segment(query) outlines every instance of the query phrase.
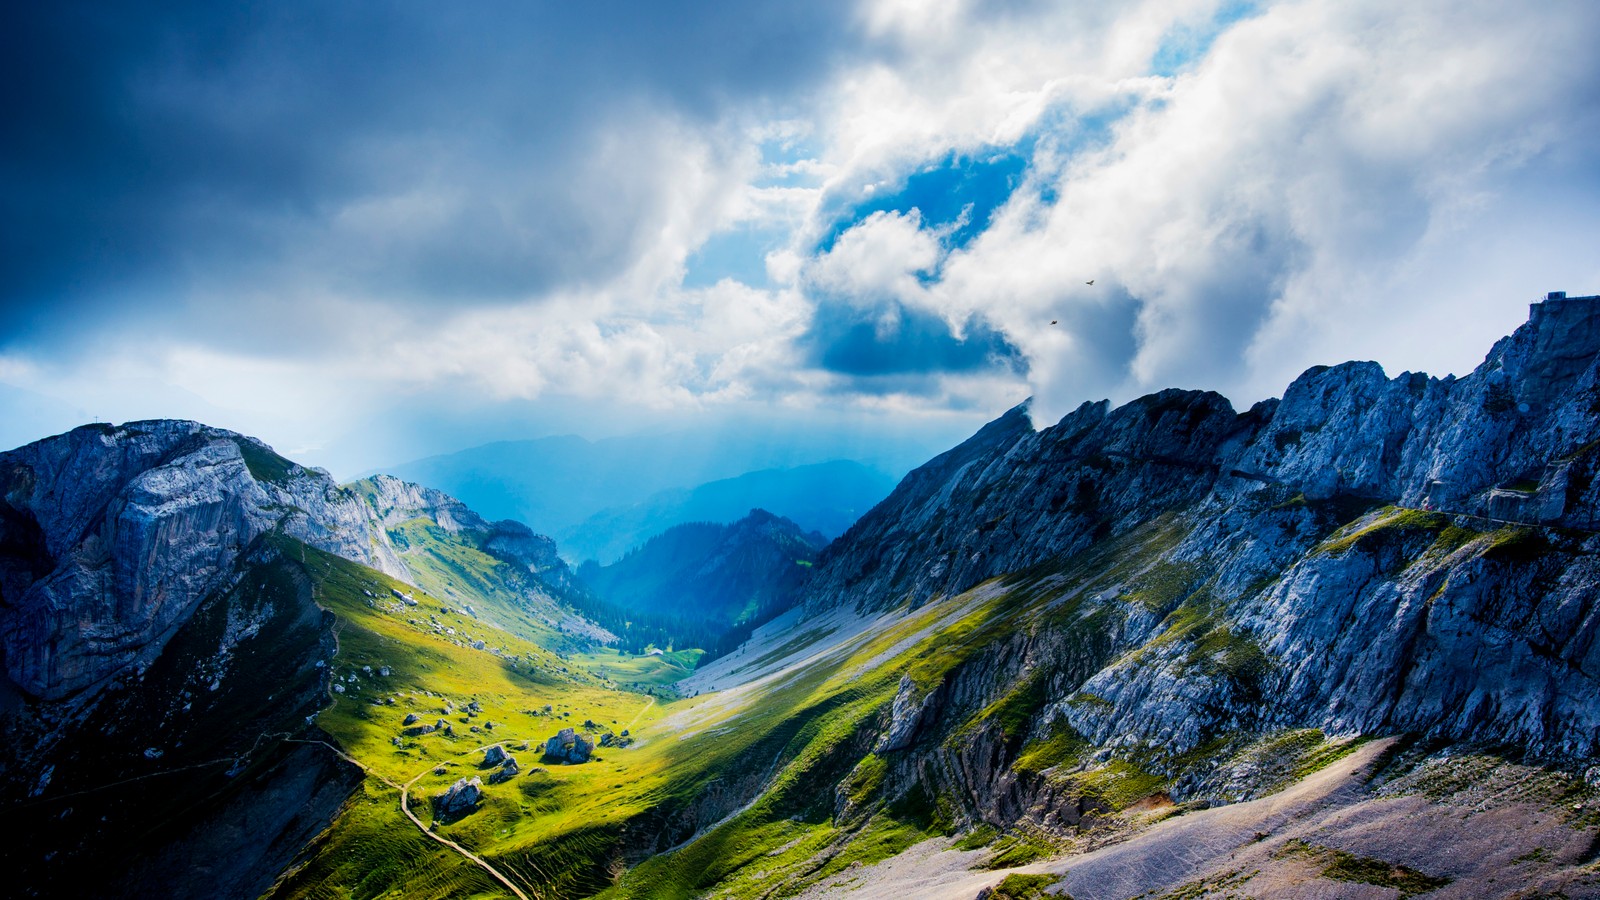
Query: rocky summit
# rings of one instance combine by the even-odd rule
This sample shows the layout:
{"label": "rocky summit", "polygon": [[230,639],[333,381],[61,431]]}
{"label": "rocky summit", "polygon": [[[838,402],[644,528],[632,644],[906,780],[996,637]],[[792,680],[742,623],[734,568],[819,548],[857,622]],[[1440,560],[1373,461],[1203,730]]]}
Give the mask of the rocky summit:
{"label": "rocky summit", "polygon": [[[0,641],[6,669],[3,796],[34,825],[4,851],[23,896],[681,897],[1506,898],[1600,897],[1600,299],[1552,296],[1466,376],[1438,378],[1356,362],[1307,370],[1277,398],[1240,412],[1218,393],[1167,390],[1121,405],[1087,403],[1054,424],[1034,422],[1025,403],[921,467],[821,553],[773,516],[668,534],[592,587],[562,562],[554,542],[514,522],[489,522],[444,493],[382,475],[342,486],[246,437],[184,421],[86,427],[0,455]],[[708,584],[685,551],[702,531],[741,574]],[[734,635],[712,655],[671,627],[678,619]],[[561,765],[522,769],[512,751]]]}

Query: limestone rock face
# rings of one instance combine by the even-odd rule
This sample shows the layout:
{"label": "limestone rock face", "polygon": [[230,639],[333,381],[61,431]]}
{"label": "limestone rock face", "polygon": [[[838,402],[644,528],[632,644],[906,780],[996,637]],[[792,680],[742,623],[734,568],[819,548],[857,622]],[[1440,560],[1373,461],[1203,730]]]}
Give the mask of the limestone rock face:
{"label": "limestone rock face", "polygon": [[[1281,401],[1266,401],[1241,414],[1215,393],[1167,390],[1110,410],[1108,402],[1086,403],[1051,427],[1035,431],[1024,403],[961,444],[909,474],[893,493],[825,551],[802,602],[814,610],[844,604],[878,610],[954,592],[1058,554],[1075,552],[1167,513],[1212,498],[1242,499],[1272,487],[1313,500],[1355,497],[1485,516],[1497,487],[1518,484],[1531,520],[1589,527],[1600,513],[1600,482],[1592,477],[1600,463],[1590,443],[1600,437],[1600,300],[1578,298],[1535,304],[1529,322],[1494,346],[1484,363],[1463,379],[1408,373],[1390,379],[1375,362],[1311,368],[1290,385]],[[1516,505],[1501,496],[1502,512]]]}
{"label": "limestone rock face", "polygon": [[166,636],[192,613],[199,601],[233,577],[235,560],[254,539],[274,529],[311,545],[364,563],[374,563],[369,520],[358,498],[338,487],[326,474],[289,463],[255,440],[188,421],[135,422],[122,427],[86,426],[0,455],[0,545],[13,550],[0,565],[0,636],[9,677],[33,696],[55,700],[82,692],[116,672],[149,664]]}
{"label": "limestone rock face", "polygon": [[[388,528],[424,516],[451,534],[463,534],[521,571],[522,593],[573,632],[609,636],[550,599],[568,573],[552,542],[515,523],[489,523],[446,494],[381,475],[341,488],[324,472],[293,464],[253,438],[191,422],[160,420],[109,426],[88,426],[0,454],[0,642],[8,675],[29,694],[45,700],[88,700],[109,678],[146,667],[201,600],[236,577],[239,555],[261,536],[273,531],[413,583],[415,579]],[[416,605],[408,593],[395,592],[401,603]]]}
{"label": "limestone rock face", "polygon": [[1580,298],[1535,304],[1530,319],[1465,377],[1387,376],[1377,364],[1357,362],[1308,370],[1278,399],[1238,413],[1218,394],[1167,390],[1122,405],[1088,404],[1037,432],[1020,406],[906,477],[894,493],[824,552],[802,602],[812,613],[843,605],[879,612],[955,594],[1010,572],[1054,572],[1063,608],[1054,625],[1035,626],[1011,656],[980,657],[943,685],[901,684],[879,736],[878,752],[911,751],[922,774],[961,796],[982,797],[991,811],[1039,801],[1038,786],[1005,773],[1006,743],[977,734],[961,748],[936,748],[947,722],[971,715],[1020,684],[1035,684],[1047,702],[1030,725],[1036,737],[1062,721],[1100,748],[1179,756],[1231,736],[1305,726],[1338,733],[1418,732],[1442,738],[1512,744],[1546,757],[1586,760],[1600,755],[1600,533],[1600,299]]}

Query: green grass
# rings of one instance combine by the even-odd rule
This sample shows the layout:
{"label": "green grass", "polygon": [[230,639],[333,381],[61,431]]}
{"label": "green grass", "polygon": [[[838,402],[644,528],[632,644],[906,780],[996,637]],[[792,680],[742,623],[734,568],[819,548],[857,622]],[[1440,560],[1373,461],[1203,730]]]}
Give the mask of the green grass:
{"label": "green grass", "polygon": [[1365,517],[1341,529],[1311,552],[1339,556],[1358,548],[1371,553],[1385,542],[1422,532],[1438,535],[1451,525],[1450,518],[1441,513],[1395,507],[1385,507],[1377,512],[1375,520]]}
{"label": "green grass", "polygon": [[1369,857],[1358,856],[1344,851],[1292,839],[1274,855],[1279,858],[1292,857],[1307,858],[1323,866],[1320,876],[1338,881],[1373,885],[1396,889],[1402,899],[1433,891],[1448,885],[1451,881],[1449,877],[1432,876],[1403,865]]}
{"label": "green grass", "polygon": [[1012,767],[1014,771],[1021,773],[1038,773],[1060,765],[1072,765],[1081,763],[1092,745],[1064,720],[1059,718],[1052,723],[1051,731],[1044,739],[1031,742],[1025,746]]}
{"label": "green grass", "polygon": [[622,655],[608,648],[591,652],[569,654],[570,661],[598,679],[624,688],[667,687],[687,677],[693,673],[705,651],[698,649],[669,651],[660,655]]}
{"label": "green grass", "polygon": [[1106,804],[1112,811],[1120,811],[1137,802],[1165,790],[1171,785],[1168,779],[1148,771],[1131,761],[1113,758],[1098,768],[1065,776],[1063,782],[1071,785],[1080,796]]}
{"label": "green grass", "polygon": [[952,845],[956,849],[966,851],[976,850],[989,846],[999,835],[999,831],[989,824],[979,824],[960,836]]}
{"label": "green grass", "polygon": [[1152,613],[1163,614],[1176,603],[1195,589],[1200,579],[1201,567],[1191,562],[1174,562],[1159,560],[1132,581],[1124,597],[1127,602],[1139,604]]}
{"label": "green grass", "polygon": [[1490,534],[1490,542],[1482,552],[1482,557],[1487,560],[1519,565],[1536,561],[1552,551],[1552,545],[1538,530],[1517,526],[1502,528]]}
{"label": "green grass", "polygon": [[[416,780],[413,808],[427,821],[427,799],[475,769],[481,746],[501,739],[526,769],[539,765],[538,745],[563,725],[631,730],[638,743],[580,766],[553,766],[489,788],[481,809],[435,830],[487,859],[534,894],[616,898],[763,897],[793,892],[858,865],[871,865],[933,835],[946,834],[965,814],[870,748],[905,675],[925,694],[1009,640],[1047,628],[1066,639],[1058,668],[1034,668],[967,719],[941,725],[943,740],[962,733],[1001,736],[1018,772],[1051,778],[1109,816],[1169,787],[1170,778],[1142,763],[1117,759],[1080,772],[1090,745],[1062,719],[1037,730],[1054,683],[1075,684],[1108,661],[1121,618],[1140,607],[1170,611],[1161,641],[1185,641],[1194,664],[1246,675],[1264,665],[1255,645],[1228,630],[1193,565],[1161,562],[1184,536],[1172,520],[1162,520],[1077,557],[1053,561],[957,597],[937,598],[879,630],[853,637],[759,687],[662,702],[632,691],[666,688],[694,669],[696,650],[638,657],[596,647],[581,649],[509,599],[512,574],[479,547],[422,519],[389,529],[420,583],[411,589],[370,570],[312,550],[296,550],[317,581],[317,600],[337,618],[336,674],[362,673],[317,721],[361,762],[394,781]],[[425,841],[369,781],[370,802],[352,805],[325,838],[332,847],[369,846],[374,877],[329,862],[282,896],[374,896],[406,887],[405,832]],[[979,827],[963,837],[962,845],[989,844],[991,866],[1015,866],[1060,852],[1062,839],[1023,829],[999,837]],[[811,653],[829,634],[800,626],[749,666],[765,668]],[[452,724],[456,734],[402,735],[400,722],[408,712]],[[435,861],[441,885],[458,876],[456,860]],[[413,594],[417,607],[393,602],[393,587]],[[367,677],[361,667],[389,667],[388,678]],[[1120,600],[1095,599],[1109,588],[1124,585]],[[476,718],[461,711],[473,700],[483,708]],[[499,654],[471,648],[477,638]],[[619,861],[643,859],[624,872]],[[469,731],[495,721],[494,731]]]}
{"label": "green grass", "polygon": [[234,441],[239,450],[252,477],[259,482],[277,484],[287,484],[291,474],[297,468],[295,464],[263,446],[251,440],[241,438]]}
{"label": "green grass", "polygon": [[1041,900],[1049,896],[1061,896],[1046,894],[1045,889],[1059,882],[1060,876],[1044,874],[1011,874],[996,885],[988,896],[990,900]]}
{"label": "green grass", "polygon": [[1057,854],[1063,849],[1063,843],[1041,831],[1020,829],[1000,837],[989,845],[990,854],[979,867],[986,869],[1001,869],[1026,865]]}
{"label": "green grass", "polygon": [[321,838],[306,866],[283,877],[267,896],[280,898],[371,897],[396,896],[434,900],[463,897],[504,897],[504,890],[488,874],[459,855],[426,837],[401,816],[394,791],[370,780],[347,803],[333,828]]}

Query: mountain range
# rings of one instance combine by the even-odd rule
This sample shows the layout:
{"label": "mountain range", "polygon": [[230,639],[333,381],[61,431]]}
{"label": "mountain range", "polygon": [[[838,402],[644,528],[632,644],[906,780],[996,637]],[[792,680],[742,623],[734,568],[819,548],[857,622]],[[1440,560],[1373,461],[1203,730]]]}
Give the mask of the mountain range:
{"label": "mountain range", "polygon": [[1214,392],[1166,390],[1117,407],[1089,402],[1052,425],[1017,407],[919,468],[812,559],[796,544],[739,569],[772,573],[781,590],[743,593],[769,618],[736,649],[698,666],[680,651],[633,653],[598,611],[596,589],[738,620],[751,604],[705,597],[696,565],[739,530],[792,535],[801,529],[759,512],[738,525],[670,530],[612,566],[569,570],[552,541],[512,522],[491,522],[449,494],[384,476],[341,487],[249,438],[182,421],[87,427],[0,455],[0,624],[7,737],[0,794],[32,826],[3,851],[22,894],[39,896],[776,897],[1600,897],[1600,298],[1550,297],[1468,376],[1437,378],[1357,362],[1308,370],[1278,398],[1240,411]]}
{"label": "mountain range", "polygon": [[732,523],[754,509],[767,510],[831,541],[891,492],[896,481],[881,471],[848,459],[782,469],[764,469],[691,487],[661,491],[636,504],[602,510],[555,535],[567,558],[608,564],[674,526],[689,523]]}
{"label": "mountain range", "polygon": [[693,521],[731,522],[757,507],[794,519],[808,529],[835,536],[892,489],[895,477],[917,464],[916,448],[936,448],[927,434],[881,434],[867,428],[856,431],[794,425],[747,430],[728,427],[620,436],[591,441],[570,435],[493,443],[386,467],[384,473],[442,490],[489,518],[518,520],[561,541],[564,555],[575,563],[591,557],[607,564],[670,525]]}

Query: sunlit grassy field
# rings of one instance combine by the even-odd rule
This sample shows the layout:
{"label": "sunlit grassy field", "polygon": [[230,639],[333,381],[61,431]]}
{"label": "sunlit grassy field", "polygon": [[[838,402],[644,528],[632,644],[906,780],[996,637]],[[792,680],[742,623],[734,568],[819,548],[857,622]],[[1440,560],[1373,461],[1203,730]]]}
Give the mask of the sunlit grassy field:
{"label": "sunlit grassy field", "polygon": [[[516,624],[497,596],[439,598],[335,557],[306,550],[303,558],[318,580],[318,601],[338,618],[334,704],[318,716],[318,724],[376,775],[411,787],[411,807],[434,831],[482,856],[533,896],[639,898],[766,896],[779,886],[791,891],[859,863],[872,863],[953,826],[951,812],[922,794],[883,797],[884,762],[865,741],[878,733],[904,674],[920,692],[931,689],[981,651],[1041,622],[1098,632],[1104,627],[1086,605],[1108,570],[1103,559],[1072,571],[1045,568],[896,614],[812,660],[720,693],[681,697],[670,685],[692,672],[698,650],[636,656],[602,648],[566,656],[541,647],[538,630],[491,627],[487,619]],[[277,894],[286,897],[415,896],[412,880],[494,895],[497,886],[471,863],[428,840],[399,814],[398,791],[371,778],[364,794],[351,803],[324,841],[368,860],[360,870],[322,852]],[[1038,768],[1071,757],[1081,745],[1068,735],[1027,736],[1025,725],[1045,701],[1036,684],[1020,682],[954,732],[997,726]],[[433,822],[429,800],[462,777],[487,776],[481,750],[498,742],[518,758],[523,774],[488,787],[479,809],[453,823]],[[636,742],[627,748],[597,747],[593,761],[576,766],[541,762],[542,743],[562,727],[586,728],[593,737],[627,728]],[[812,657],[824,633],[801,623],[744,666]],[[1123,543],[1123,555],[1155,554],[1173,538],[1157,527]],[[1145,792],[1161,789],[1163,780],[1131,768],[1112,779]],[[405,734],[407,713],[429,726],[443,720],[454,733]],[[1154,577],[1127,561],[1113,575],[1129,585]],[[1033,855],[1050,850],[1006,837]],[[394,599],[391,589],[411,594],[415,607]],[[476,606],[477,618],[460,610],[465,600]]]}

